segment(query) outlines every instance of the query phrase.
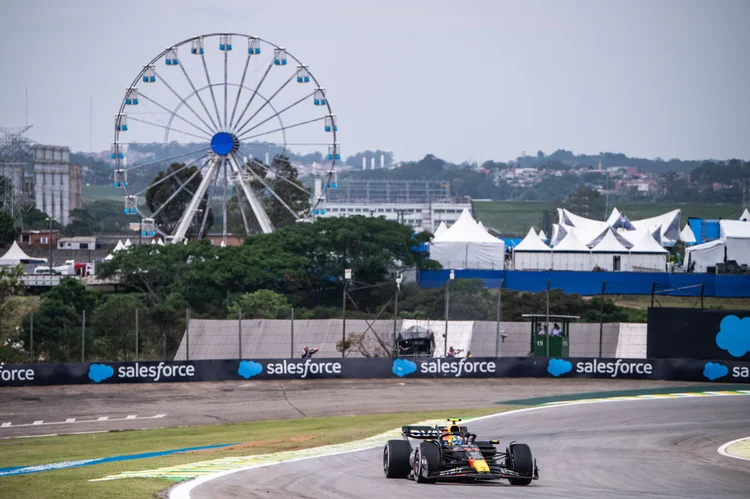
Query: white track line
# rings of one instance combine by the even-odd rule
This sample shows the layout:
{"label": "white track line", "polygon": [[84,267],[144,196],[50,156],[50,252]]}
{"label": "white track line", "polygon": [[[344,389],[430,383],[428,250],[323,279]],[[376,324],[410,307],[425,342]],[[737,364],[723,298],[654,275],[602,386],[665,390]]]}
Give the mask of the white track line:
{"label": "white track line", "polygon": [[143,417],[139,417],[135,415],[129,415],[125,417],[117,418],[111,418],[108,416],[97,417],[97,419],[81,420],[74,418],[68,418],[63,421],[55,421],[45,422],[42,420],[37,420],[32,423],[17,424],[13,424],[10,422],[4,422],[0,425],[0,429],[9,428],[13,428],[34,426],[70,424],[112,422],[135,420],[140,420],[159,419],[163,418],[168,414],[157,414],[153,416]]}
{"label": "white track line", "polygon": [[[235,469],[218,472],[214,474],[205,475],[182,483],[174,487],[168,491],[168,499],[190,499],[192,490],[201,485],[208,482],[231,474],[278,464],[295,462],[318,458],[363,451],[382,447],[380,445],[370,447],[333,453],[317,456],[310,456],[301,458],[286,460],[282,462],[270,463],[259,465],[252,465]],[[565,404],[537,406],[473,418],[465,421],[466,423],[534,411],[570,406],[592,404],[582,399],[581,401],[575,401]],[[629,400],[638,401],[671,400],[685,400],[681,398],[635,398]],[[597,400],[597,403],[609,402],[607,399]],[[617,402],[624,401],[624,399],[611,400],[611,402]],[[750,395],[746,393],[736,395]]]}
{"label": "white track line", "polygon": [[744,437],[726,443],[720,446],[717,450],[718,453],[725,456],[737,459],[743,460],[750,461],[750,458],[743,457],[731,454],[727,452],[727,448],[732,445],[739,442],[750,439],[750,437]]}

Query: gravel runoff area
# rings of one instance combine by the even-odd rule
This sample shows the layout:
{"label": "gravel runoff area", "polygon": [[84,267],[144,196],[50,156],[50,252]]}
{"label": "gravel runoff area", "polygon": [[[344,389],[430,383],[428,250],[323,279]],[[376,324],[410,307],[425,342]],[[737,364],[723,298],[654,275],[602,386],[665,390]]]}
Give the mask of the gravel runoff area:
{"label": "gravel runoff area", "polygon": [[40,435],[229,423],[260,420],[438,410],[450,410],[460,417],[460,409],[486,407],[513,400],[618,390],[666,389],[707,387],[706,383],[597,379],[554,379],[507,378],[501,379],[413,379],[249,381],[32,387],[0,388],[0,438]]}

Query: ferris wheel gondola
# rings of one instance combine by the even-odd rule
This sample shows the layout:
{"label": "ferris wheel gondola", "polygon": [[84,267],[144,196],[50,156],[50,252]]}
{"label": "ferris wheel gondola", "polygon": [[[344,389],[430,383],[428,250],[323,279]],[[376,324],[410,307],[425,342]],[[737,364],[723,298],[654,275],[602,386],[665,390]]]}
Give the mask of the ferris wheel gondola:
{"label": "ferris wheel gondola", "polygon": [[[223,245],[227,235],[227,206],[230,195],[247,202],[260,230],[265,233],[274,231],[274,224],[266,210],[266,200],[274,200],[297,221],[308,221],[325,212],[326,190],[337,187],[335,164],[341,160],[341,149],[337,139],[338,121],[331,108],[327,94],[309,68],[286,49],[257,37],[233,33],[214,33],[188,39],[167,48],[144,66],[127,89],[114,121],[114,137],[110,156],[114,163],[114,186],[124,190],[125,214],[140,216],[142,236],[151,237],[160,234],[173,243],[184,242],[190,230],[198,238],[207,233],[209,211],[218,211],[214,205],[221,204]],[[319,153],[325,165],[321,191],[311,192],[303,185],[279,172],[277,166],[289,155],[290,149]],[[291,186],[309,199],[308,207],[294,209],[292,202],[274,188],[279,182]],[[171,164],[170,168],[144,187],[136,188],[133,179],[149,167]],[[142,198],[162,184],[170,186],[169,195],[157,205],[145,206]],[[179,197],[183,206],[179,219],[167,226],[159,216]],[[132,145],[161,143],[163,150],[153,153],[153,158],[129,157],[129,150],[144,151]],[[245,231],[251,233],[249,217],[241,210]],[[239,50],[238,40],[246,42],[247,50]],[[194,145],[185,151],[185,142]],[[177,154],[170,153],[170,148],[180,150]]]}

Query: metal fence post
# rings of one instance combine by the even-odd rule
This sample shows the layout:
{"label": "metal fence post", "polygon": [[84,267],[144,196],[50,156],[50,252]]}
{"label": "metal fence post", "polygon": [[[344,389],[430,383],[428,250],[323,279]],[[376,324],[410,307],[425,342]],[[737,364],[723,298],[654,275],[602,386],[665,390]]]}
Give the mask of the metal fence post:
{"label": "metal fence post", "polygon": [[189,360],[189,333],[190,313],[190,309],[186,307],[186,330],[185,334],[186,342],[186,360],[190,361]]}
{"label": "metal fence post", "polygon": [[85,362],[85,333],[86,317],[86,313],[85,308],[82,312],[82,334],[81,343],[82,347],[81,356],[81,363]]}
{"label": "metal fence post", "polygon": [[241,360],[242,358],[242,315],[241,308],[239,308],[238,311],[238,359]]}
{"label": "metal fence post", "polygon": [[604,296],[606,281],[602,281],[602,288],[600,298],[600,320],[599,343],[599,357],[602,358],[603,340],[603,312]]}
{"label": "metal fence post", "polygon": [[291,333],[290,354],[290,358],[294,358],[294,307],[291,307]]}
{"label": "metal fence post", "polygon": [[504,279],[500,279],[498,291],[497,311],[496,334],[496,341],[495,358],[499,357],[500,341],[500,331],[502,316],[502,288]]}
{"label": "metal fence post", "polygon": [[545,331],[546,339],[546,357],[549,357],[549,333],[550,335],[549,324],[550,296],[551,279],[548,279],[548,282],[546,292],[546,333]]}
{"label": "metal fence post", "polygon": [[33,312],[31,312],[30,317],[30,339],[29,358],[31,363],[35,362],[34,361],[33,352],[33,320],[34,316]]}
{"label": "metal fence post", "polygon": [[139,311],[136,307],[135,312],[135,359],[137,363],[139,360]]}

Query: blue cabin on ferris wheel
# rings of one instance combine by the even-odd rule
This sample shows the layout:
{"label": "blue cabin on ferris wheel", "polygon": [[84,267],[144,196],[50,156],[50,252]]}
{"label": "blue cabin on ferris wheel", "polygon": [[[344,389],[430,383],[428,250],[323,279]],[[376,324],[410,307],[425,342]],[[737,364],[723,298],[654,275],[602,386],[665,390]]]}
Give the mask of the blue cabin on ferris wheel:
{"label": "blue cabin on ferris wheel", "polygon": [[139,105],[139,95],[138,90],[134,87],[127,88],[125,100],[125,105]]}
{"label": "blue cabin on ferris wheel", "polygon": [[317,106],[326,105],[327,103],[325,95],[325,89],[319,87],[315,89],[313,97],[313,102],[315,106]]}
{"label": "blue cabin on ferris wheel", "polygon": [[148,65],[150,66],[146,66],[143,73],[142,80],[145,83],[154,83],[156,80],[156,73],[154,68],[153,65]]}
{"label": "blue cabin on ferris wheel", "polygon": [[307,66],[301,66],[298,66],[297,75],[297,82],[300,83],[309,83],[310,81],[310,74]]}
{"label": "blue cabin on ferris wheel", "polygon": [[196,38],[191,41],[191,54],[196,55],[203,55],[204,53],[204,41],[202,37],[198,38]]}
{"label": "blue cabin on ferris wheel", "polygon": [[232,50],[232,46],[231,35],[220,35],[219,40],[219,49],[222,51],[230,51]]}
{"label": "blue cabin on ferris wheel", "polygon": [[287,53],[285,48],[276,48],[274,51],[274,65],[287,65]]}
{"label": "blue cabin on ferris wheel", "polygon": [[180,63],[179,62],[177,54],[177,49],[173,47],[168,50],[167,51],[165,58],[165,64],[169,66],[176,66]]}
{"label": "blue cabin on ferris wheel", "polygon": [[260,43],[260,39],[256,37],[248,37],[248,54],[252,55],[256,53],[256,55],[261,53]]}

